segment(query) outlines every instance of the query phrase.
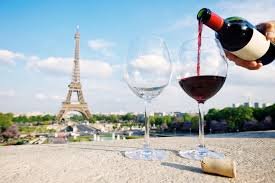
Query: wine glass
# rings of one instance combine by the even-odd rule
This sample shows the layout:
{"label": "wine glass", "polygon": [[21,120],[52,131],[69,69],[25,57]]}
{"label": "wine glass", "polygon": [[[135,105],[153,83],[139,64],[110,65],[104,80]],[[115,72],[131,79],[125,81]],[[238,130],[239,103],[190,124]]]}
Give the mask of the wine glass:
{"label": "wine glass", "polygon": [[216,94],[221,88],[226,80],[228,64],[224,51],[221,46],[219,41],[217,39],[208,37],[202,37],[200,42],[198,38],[187,41],[183,43],[180,49],[179,60],[175,65],[177,69],[177,79],[181,87],[187,94],[198,102],[199,124],[199,144],[197,148],[193,150],[184,151],[180,151],[179,155],[188,159],[201,160],[205,157],[219,158],[223,158],[224,154],[209,150],[205,147],[204,136],[204,123],[203,106],[205,102]]}
{"label": "wine glass", "polygon": [[156,36],[147,36],[143,37],[139,37],[135,39],[130,43],[128,53],[127,61],[124,76],[125,81],[131,90],[139,97],[144,100],[145,110],[145,125],[144,144],[143,148],[125,152],[125,156],[132,159],[145,160],[163,160],[166,156],[166,152],[162,150],[156,150],[151,148],[149,142],[149,133],[150,127],[149,118],[147,112],[148,104],[150,104],[153,99],[158,96],[169,83],[171,78],[172,66],[168,50],[166,45],[164,41],[160,38]]}

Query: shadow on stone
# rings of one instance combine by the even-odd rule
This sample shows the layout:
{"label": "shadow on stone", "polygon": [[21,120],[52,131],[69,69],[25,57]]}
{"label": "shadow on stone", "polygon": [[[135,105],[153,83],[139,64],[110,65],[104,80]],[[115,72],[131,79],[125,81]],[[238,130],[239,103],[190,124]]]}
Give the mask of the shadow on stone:
{"label": "shadow on stone", "polygon": [[191,172],[203,174],[202,170],[201,169],[201,168],[189,166],[184,165],[180,164],[166,162],[162,162],[161,165],[174,168],[181,170],[191,171]]}

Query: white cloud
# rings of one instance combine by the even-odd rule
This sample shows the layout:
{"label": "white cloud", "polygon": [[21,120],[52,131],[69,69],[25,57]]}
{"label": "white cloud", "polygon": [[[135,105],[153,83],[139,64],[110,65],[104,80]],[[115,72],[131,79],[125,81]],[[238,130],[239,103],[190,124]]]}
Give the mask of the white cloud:
{"label": "white cloud", "polygon": [[[223,51],[218,45],[215,39],[203,38],[202,38],[200,54],[200,74],[205,75],[218,75],[225,76],[226,74],[227,65],[226,60],[227,60]],[[183,77],[188,77],[193,75],[196,74],[197,68],[197,39],[194,39],[184,42],[180,49],[179,59],[175,61],[173,65],[175,76],[178,80],[179,79]]]}
{"label": "white cloud", "polygon": [[168,60],[164,57],[160,55],[153,54],[150,54],[146,55],[142,55],[135,59],[136,60],[130,61],[131,65],[134,69],[141,70],[143,70],[151,72],[157,71],[163,73],[161,72],[166,72],[170,70],[170,64],[169,60]]}
{"label": "white cloud", "polygon": [[166,57],[162,55],[151,53],[153,54],[141,55],[135,59],[129,61],[129,63],[127,66],[127,72],[125,73],[124,78],[127,82],[129,84],[132,86],[152,87],[156,87],[164,85],[167,85],[170,79],[172,69],[172,65],[169,59],[169,58]]}
{"label": "white cloud", "polygon": [[97,51],[102,50],[113,47],[115,44],[112,42],[107,41],[102,39],[95,39],[93,40],[89,40],[88,42],[88,46],[92,49]]}
{"label": "white cloud", "polygon": [[109,57],[113,57],[115,56],[112,49],[115,45],[115,43],[113,42],[108,41],[101,39],[95,39],[93,40],[89,40],[88,43],[89,48],[93,49],[92,50],[97,52],[98,53],[102,54],[104,56]]}
{"label": "white cloud", "polygon": [[50,97],[50,98],[54,100],[61,101],[65,100],[65,97],[64,96],[54,95]]}
{"label": "white cloud", "polygon": [[[251,22],[251,23],[256,25],[256,24],[264,22],[271,20],[274,20],[275,14],[274,8],[275,6],[275,0],[267,0],[263,1],[255,0],[242,0],[244,1],[233,0],[231,1],[223,0],[211,5],[208,6],[214,8],[209,8],[212,10],[216,12],[225,18],[232,16],[239,16],[244,18]],[[167,32],[186,29],[187,28],[191,28],[196,30],[197,28],[196,14],[191,15],[193,16],[186,16],[176,21],[167,28]]]}
{"label": "white cloud", "polygon": [[27,66],[27,68],[32,69],[38,71],[50,73],[59,74],[68,74],[70,69],[72,72],[72,67],[73,59],[68,58],[56,57],[48,57],[48,58],[40,60],[33,61],[28,63]]}
{"label": "white cloud", "polygon": [[194,27],[198,24],[196,23],[198,22],[194,21],[194,17],[190,16],[186,16],[183,18],[178,20],[174,23],[169,26],[168,27],[166,30],[167,32],[176,31],[174,30],[179,30],[187,28]]}
{"label": "white cloud", "polygon": [[12,89],[8,90],[4,90],[0,91],[0,96],[7,97],[11,97],[15,96],[16,92]]}
{"label": "white cloud", "polygon": [[36,93],[35,96],[36,99],[41,101],[50,100],[59,101],[63,101],[65,98],[63,96],[55,95],[48,95],[44,93]]}
{"label": "white cloud", "polygon": [[275,75],[275,64],[270,64],[265,66],[264,65],[261,69],[254,71],[248,70],[238,66],[231,66],[229,69],[229,81],[232,85],[245,86],[253,86],[256,88],[258,88],[267,89],[273,86],[275,86],[275,79],[274,81]]}
{"label": "white cloud", "polygon": [[97,60],[92,61],[90,60],[84,60],[80,63],[81,65],[81,71],[83,74],[83,75],[87,77],[92,76],[98,78],[107,78],[111,76],[112,74],[112,67],[109,63]]}
{"label": "white cloud", "polygon": [[216,4],[216,7],[221,10],[220,12],[225,18],[231,16],[240,16],[255,24],[263,22],[270,20],[274,20],[275,14],[274,8],[275,6],[275,0],[266,0],[264,1],[252,0],[234,1],[227,1],[223,0]]}
{"label": "white cloud", "polygon": [[43,93],[37,93],[36,95],[35,93],[35,98],[39,100],[45,100],[49,98]]}
{"label": "white cloud", "polygon": [[16,65],[16,60],[19,59],[25,59],[25,56],[24,55],[20,53],[14,52],[7,50],[0,50],[0,63],[2,63],[6,65]]}
{"label": "white cloud", "polygon": [[[72,74],[73,68],[73,58],[53,57],[48,57],[48,58],[40,60],[36,60],[28,63],[27,66],[28,69],[34,70],[51,74],[60,75],[66,75],[68,76]],[[98,60],[81,60],[80,63],[81,76],[87,77],[106,78],[112,75],[112,69],[111,65],[105,62]]]}

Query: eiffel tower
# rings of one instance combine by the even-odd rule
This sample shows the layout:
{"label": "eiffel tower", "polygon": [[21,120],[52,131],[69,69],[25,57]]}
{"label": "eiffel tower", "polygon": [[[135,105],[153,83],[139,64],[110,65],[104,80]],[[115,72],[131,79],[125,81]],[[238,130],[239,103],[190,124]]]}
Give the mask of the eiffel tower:
{"label": "eiffel tower", "polygon": [[[70,84],[68,85],[69,89],[66,99],[63,103],[62,101],[62,107],[57,116],[57,119],[60,123],[64,117],[65,114],[70,111],[75,111],[80,112],[83,116],[84,118],[88,119],[92,116],[89,110],[88,105],[85,101],[83,95],[82,89],[80,81],[80,70],[79,55],[80,51],[79,46],[80,39],[79,26],[77,26],[77,29],[74,37],[75,41],[75,48],[74,63],[73,67],[72,80]],[[77,95],[78,102],[76,103],[71,103],[72,93],[76,93]]]}

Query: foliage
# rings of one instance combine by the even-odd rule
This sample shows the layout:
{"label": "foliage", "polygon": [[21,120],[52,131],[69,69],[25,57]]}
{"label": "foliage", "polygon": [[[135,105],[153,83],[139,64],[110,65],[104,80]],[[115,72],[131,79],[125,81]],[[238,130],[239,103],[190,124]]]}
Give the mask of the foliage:
{"label": "foliage", "polygon": [[53,121],[55,120],[55,116],[53,115],[45,114],[47,115],[42,115],[30,116],[20,115],[16,117],[13,117],[12,120],[13,122],[20,123],[28,123],[26,122],[33,123],[37,123],[37,125],[44,124],[46,124],[41,122],[46,122]]}
{"label": "foliage", "polygon": [[126,139],[138,139],[143,138],[143,136],[126,136]]}
{"label": "foliage", "polygon": [[121,116],[121,119],[124,121],[131,121],[132,119],[132,121],[136,119],[136,116],[135,115],[131,113],[127,113],[127,114]]}
{"label": "foliage", "polygon": [[71,137],[68,138],[68,141],[71,142],[84,142],[91,141],[91,136],[80,136],[76,137],[76,140],[75,138],[71,136]]}
{"label": "foliage", "polygon": [[221,110],[214,109],[210,109],[205,117],[205,119],[208,121],[213,120],[222,121],[220,120],[225,120],[227,123],[230,130],[237,130],[237,129],[241,130],[243,126],[244,122],[253,120],[254,119],[253,112],[253,108],[249,107],[241,106],[237,108],[233,108],[227,107]]}
{"label": "foliage", "polygon": [[[206,128],[206,132],[212,120],[218,121],[222,121],[226,122],[225,131],[236,131],[237,129],[241,131],[247,129],[243,126],[248,122],[257,120],[256,124],[260,124],[257,126],[263,126],[266,117],[271,117],[272,121],[272,126],[267,128],[275,129],[275,104],[264,108],[255,108],[247,107],[243,106],[235,108],[227,107],[223,109],[210,109],[205,116]],[[47,129],[46,126],[54,120],[55,116],[47,114],[48,115],[29,116],[29,117],[22,115],[14,117],[12,113],[0,113],[0,135],[7,129],[12,126],[14,121],[18,126],[20,132],[26,134],[34,132],[41,133],[51,133],[55,131]],[[155,124],[159,129],[171,131],[172,130],[182,130],[185,122],[190,122],[192,123],[191,127],[193,131],[198,131],[198,116],[194,116],[186,113],[182,117],[166,116],[150,116],[149,119],[151,124]],[[128,113],[124,115],[114,115],[94,114],[89,120],[90,123],[94,123],[97,121],[102,121],[110,123],[117,123],[121,123],[121,126],[127,126],[131,128],[132,126],[141,125],[137,121],[137,116],[132,113]],[[73,120],[79,121],[83,120],[83,116],[76,115],[71,118]],[[116,129],[118,125],[115,124],[113,128]],[[254,128],[259,130],[260,128]]]}
{"label": "foliage", "polygon": [[[163,122],[164,124],[164,117],[158,116],[155,117],[155,116],[150,117],[154,119],[154,121],[155,125],[160,126]],[[151,124],[153,124],[152,121]]]}
{"label": "foliage", "polygon": [[112,115],[114,114],[110,115],[110,121],[114,123],[120,122],[119,121],[119,119],[117,115]]}
{"label": "foliage", "polygon": [[190,114],[186,113],[183,115],[183,120],[182,118],[183,122],[190,122],[192,120],[192,116]]}
{"label": "foliage", "polygon": [[19,131],[23,134],[29,134],[34,132],[39,133],[54,133],[57,131],[54,129],[47,129],[47,126],[46,125],[42,125],[40,126],[19,126]]}
{"label": "foliage", "polygon": [[209,121],[213,120],[220,121],[225,120],[227,123],[228,127],[230,131],[243,130],[243,126],[245,122],[250,121],[256,120],[260,123],[268,116],[272,117],[273,129],[275,128],[275,104],[272,105],[264,108],[254,108],[242,106],[236,108],[232,108],[228,107],[221,110],[214,109],[210,109],[205,117],[205,119],[209,124]]}
{"label": "foliage", "polygon": [[167,124],[167,125],[171,125],[172,121],[174,120],[173,117],[169,116],[164,116],[163,118],[163,122]]}
{"label": "foliage", "polygon": [[128,113],[124,115],[115,115],[113,114],[109,115],[99,114],[95,114],[91,117],[93,118],[95,119],[92,119],[92,123],[94,121],[102,121],[110,123],[127,122],[132,121],[136,121],[136,115],[135,115],[131,113]]}
{"label": "foliage", "polygon": [[266,116],[270,116],[272,119],[274,129],[275,127],[275,104],[270,106],[269,106],[265,108]]}
{"label": "foliage", "polygon": [[154,124],[158,126],[159,125],[162,123],[158,124],[160,123],[156,123],[156,117],[154,116],[149,116],[149,120],[150,124]]}
{"label": "foliage", "polygon": [[28,140],[22,138],[19,138],[15,139],[10,139],[2,144],[0,144],[1,145],[6,145],[4,146],[9,145],[22,145],[28,143]]}
{"label": "foliage", "polygon": [[93,116],[89,118],[89,122],[93,124],[96,123],[96,120],[94,116]]}
{"label": "foliage", "polygon": [[85,120],[84,116],[80,115],[74,115],[70,117],[70,121],[71,120],[76,122],[83,121]]}
{"label": "foliage", "polygon": [[0,133],[3,132],[11,126],[12,126],[13,122],[12,123],[13,114],[9,113],[3,114],[4,113],[0,113]]}
{"label": "foliage", "polygon": [[195,131],[198,131],[199,125],[199,117],[197,114],[195,117],[194,115],[191,119],[192,124],[191,129]]}
{"label": "foliage", "polygon": [[265,120],[264,119],[267,115],[266,109],[265,111],[263,108],[256,108],[258,109],[254,109],[253,114],[254,118],[259,121]]}
{"label": "foliage", "polygon": [[221,116],[219,112],[220,112],[220,110],[213,108],[211,110],[210,108],[208,112],[204,117],[204,118],[206,121],[217,120],[221,120],[222,117]]}

